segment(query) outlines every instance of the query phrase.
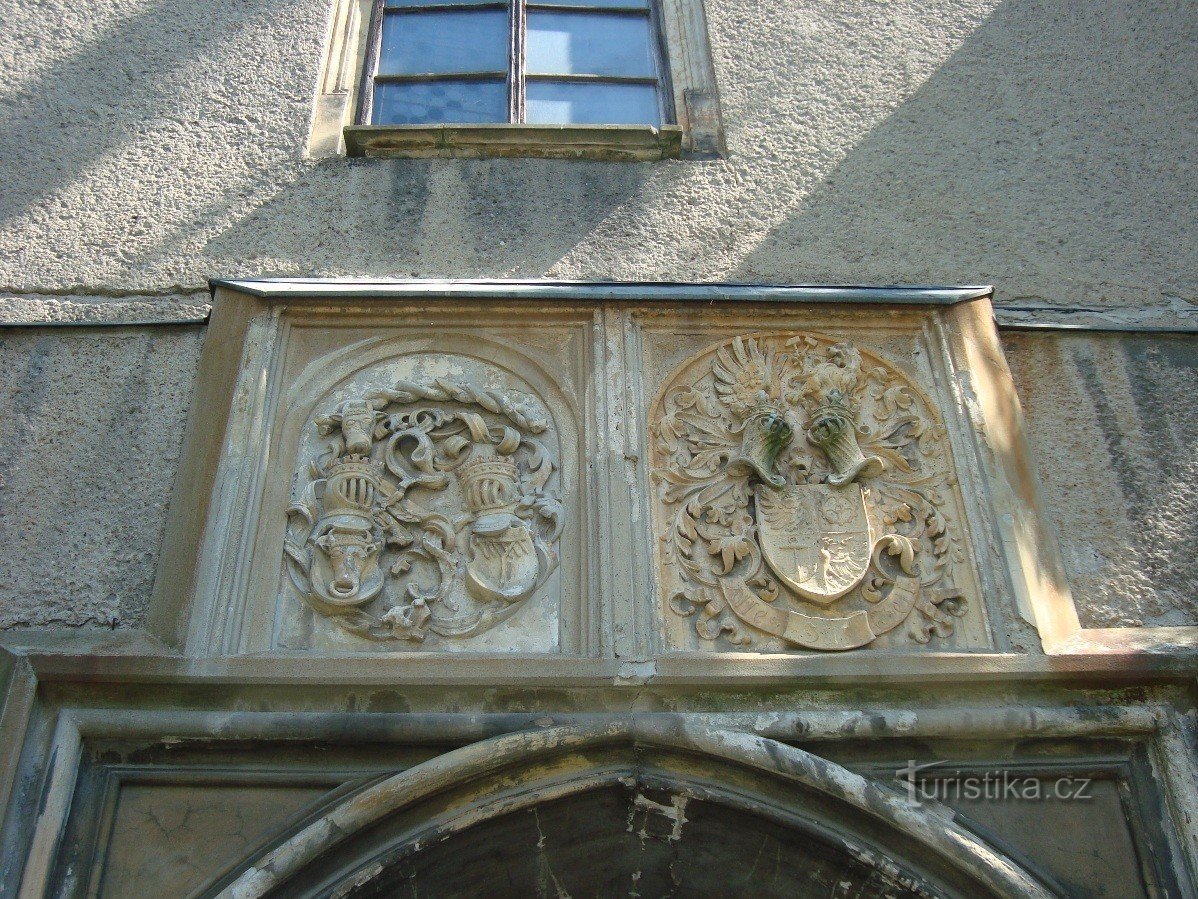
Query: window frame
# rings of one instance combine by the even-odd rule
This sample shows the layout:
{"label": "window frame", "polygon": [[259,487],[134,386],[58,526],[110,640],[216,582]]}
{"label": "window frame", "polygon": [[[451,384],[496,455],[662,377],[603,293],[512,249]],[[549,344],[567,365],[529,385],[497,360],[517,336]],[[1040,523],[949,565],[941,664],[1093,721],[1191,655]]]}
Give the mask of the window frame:
{"label": "window frame", "polygon": [[[429,0],[400,7],[387,7],[387,0],[373,0],[366,55],[359,83],[355,125],[366,126],[373,125],[375,85],[379,83],[426,83],[440,80],[495,81],[501,73],[493,71],[397,74],[377,74],[381,57],[384,18],[419,13],[501,10],[508,15],[507,71],[504,75],[508,97],[506,121],[478,123],[435,123],[445,127],[526,125],[528,81],[601,84],[631,84],[651,86],[655,89],[658,111],[658,124],[652,127],[673,126],[676,122],[669,62],[659,0],[645,0],[644,4],[604,5],[580,0],[571,4],[549,0],[484,0],[468,3]],[[620,76],[558,73],[528,73],[526,56],[529,9],[538,11],[644,17],[648,22],[650,46],[655,70],[654,76]],[[579,124],[583,128],[606,123]],[[562,123],[560,127],[572,127],[574,123]],[[384,127],[403,128],[404,123]]]}
{"label": "window frame", "polygon": [[659,101],[668,104],[670,125],[542,125],[526,124],[386,125],[354,124],[372,112],[361,94],[365,73],[373,71],[371,29],[377,0],[326,0],[329,5],[325,44],[314,88],[313,108],[303,157],[313,160],[353,157],[382,158],[474,158],[523,157],[643,162],[674,158],[712,159],[726,156],[720,101],[703,0],[653,0],[652,13],[657,17],[653,48],[665,77],[659,80]]}

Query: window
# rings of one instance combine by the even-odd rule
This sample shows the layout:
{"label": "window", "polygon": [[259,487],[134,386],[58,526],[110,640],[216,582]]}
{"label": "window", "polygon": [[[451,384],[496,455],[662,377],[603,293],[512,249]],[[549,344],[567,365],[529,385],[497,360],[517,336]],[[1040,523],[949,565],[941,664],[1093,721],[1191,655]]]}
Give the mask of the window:
{"label": "window", "polygon": [[688,153],[713,156],[721,151],[721,131],[702,0],[334,0],[328,41],[308,151],[315,158],[344,152],[362,156],[524,156],[656,159]]}
{"label": "window", "polygon": [[359,121],[382,125],[516,123],[544,125],[660,125],[672,121],[668,94],[663,88],[664,66],[656,37],[657,29],[650,0],[506,0],[381,0],[373,28],[376,33]]}

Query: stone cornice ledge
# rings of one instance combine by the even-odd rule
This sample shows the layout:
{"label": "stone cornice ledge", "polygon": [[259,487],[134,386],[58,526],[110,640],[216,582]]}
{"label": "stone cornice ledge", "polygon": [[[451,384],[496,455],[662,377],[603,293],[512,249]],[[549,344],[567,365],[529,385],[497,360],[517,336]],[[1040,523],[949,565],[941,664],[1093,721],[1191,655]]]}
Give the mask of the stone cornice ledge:
{"label": "stone cornice ledge", "polygon": [[197,325],[206,322],[211,309],[208,294],[197,290],[182,291],[165,294],[128,294],[117,296],[70,294],[60,296],[41,294],[11,295],[0,293],[0,328],[35,327],[128,327],[174,325]]}
{"label": "stone cornice ledge", "polygon": [[500,279],[450,280],[351,279],[345,278],[266,278],[262,279],[212,279],[211,289],[226,288],[256,297],[293,300],[332,298],[340,299],[427,300],[475,299],[657,302],[754,302],[948,305],[992,296],[992,286],[889,286],[756,284],[711,282],[519,280]]}
{"label": "stone cornice ledge", "polygon": [[929,684],[959,687],[1039,682],[1050,683],[1121,685],[1155,682],[1195,684],[1195,662],[1193,652],[1154,653],[1114,652],[1049,657],[1028,655],[977,653],[940,653],[891,655],[866,659],[837,656],[759,656],[744,653],[670,654],[643,660],[546,656],[513,658],[509,655],[406,653],[384,659],[295,653],[233,656],[204,659],[182,657],[156,647],[80,647],[20,645],[17,640],[0,647],[0,657],[25,660],[39,682],[56,682],[256,685],[315,684],[418,686],[494,686],[497,682],[527,688],[548,686],[569,687],[748,689],[765,687],[812,688],[833,685],[873,686],[883,682],[895,692]]}
{"label": "stone cornice ledge", "polygon": [[453,158],[520,157],[614,161],[653,161],[680,157],[682,145],[682,128],[672,125],[657,127],[643,125],[553,125],[504,124],[500,125],[355,125],[344,128],[344,137],[348,155],[352,157],[387,158]]}

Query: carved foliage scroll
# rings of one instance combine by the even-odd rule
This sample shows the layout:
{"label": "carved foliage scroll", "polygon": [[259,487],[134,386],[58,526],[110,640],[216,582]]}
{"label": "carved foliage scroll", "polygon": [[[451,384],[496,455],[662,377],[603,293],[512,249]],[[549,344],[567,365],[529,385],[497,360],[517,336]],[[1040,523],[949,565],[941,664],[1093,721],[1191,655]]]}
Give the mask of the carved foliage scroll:
{"label": "carved foliage scroll", "polygon": [[324,452],[301,474],[288,515],[285,549],[288,574],[306,604],[350,634],[373,641],[423,642],[430,633],[449,639],[474,636],[509,617],[544,584],[558,565],[557,543],[563,524],[550,420],[530,397],[441,377],[424,381],[400,380],[391,387],[365,390],[324,411],[315,421],[316,431],[325,441]]}
{"label": "carved foliage scroll", "polygon": [[893,367],[847,343],[813,335],[739,336],[686,367],[666,387],[654,411],[651,432],[661,580],[671,614],[692,618],[698,637],[748,648],[768,643],[822,650],[846,650],[865,646],[889,631],[919,644],[950,635],[967,602],[955,573],[966,554],[952,516],[953,475],[943,427],[920,392]]}

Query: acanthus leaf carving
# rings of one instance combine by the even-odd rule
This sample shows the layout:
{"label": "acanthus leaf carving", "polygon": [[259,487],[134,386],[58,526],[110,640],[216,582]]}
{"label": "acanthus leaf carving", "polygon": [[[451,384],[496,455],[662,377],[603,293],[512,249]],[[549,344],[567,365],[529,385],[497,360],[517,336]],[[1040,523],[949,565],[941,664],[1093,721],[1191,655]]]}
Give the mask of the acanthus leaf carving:
{"label": "acanthus leaf carving", "polygon": [[429,384],[400,380],[390,389],[373,389],[347,399],[314,421],[317,433],[329,440],[328,452],[312,465],[290,508],[284,549],[290,578],[307,605],[351,634],[371,640],[423,641],[430,632],[452,639],[476,635],[510,616],[547,581],[559,564],[556,545],[562,529],[562,509],[555,485],[557,463],[551,450],[538,438],[550,429],[549,421],[520,397],[437,378]]}
{"label": "acanthus leaf carving", "polygon": [[812,335],[782,336],[737,336],[715,350],[685,381],[666,388],[653,429],[657,498],[663,513],[660,553],[671,613],[692,617],[698,637],[749,647],[768,637],[813,650],[847,650],[864,646],[907,623],[908,637],[917,643],[948,636],[968,605],[952,576],[964,552],[946,515],[946,495],[953,483],[942,427],[906,380],[886,364],[864,365],[861,352],[849,343]]}

